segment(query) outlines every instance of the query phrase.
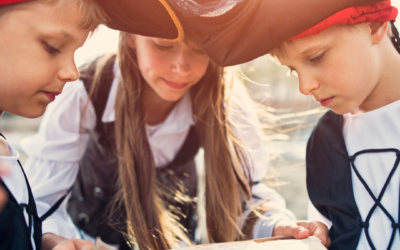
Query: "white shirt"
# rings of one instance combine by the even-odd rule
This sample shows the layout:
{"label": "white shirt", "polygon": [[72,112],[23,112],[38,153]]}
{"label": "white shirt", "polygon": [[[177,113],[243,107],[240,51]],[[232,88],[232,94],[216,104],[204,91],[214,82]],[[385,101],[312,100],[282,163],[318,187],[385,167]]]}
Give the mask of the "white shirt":
{"label": "white shirt", "polygon": [[[400,150],[400,100],[378,109],[365,113],[356,115],[348,114],[343,115],[345,123],[343,128],[343,132],[348,154],[351,156],[360,151],[370,149],[385,149],[392,148]],[[357,156],[355,162],[355,166],[362,177],[366,182],[377,199],[388,176],[394,165],[396,158],[396,153],[369,153]],[[370,220],[369,233],[373,243],[376,249],[387,249],[392,233],[392,223],[379,207],[374,212]],[[393,176],[385,192],[381,202],[397,223],[398,222],[399,204],[400,166],[399,166]],[[356,203],[363,221],[365,221],[370,210],[375,203],[355,173],[352,168],[352,181],[353,191]],[[357,249],[362,250],[371,249],[367,241],[364,229],[363,228]],[[400,249],[400,243],[399,232],[396,230],[395,239],[391,249]],[[328,221],[324,216],[321,220]],[[309,219],[317,217],[310,216]]]}
{"label": "white shirt", "polygon": [[[26,172],[30,181],[33,193],[35,197],[39,216],[47,211],[74,183],[78,172],[78,162],[81,158],[86,148],[90,132],[94,130],[96,123],[96,115],[92,103],[88,100],[88,96],[82,81],[78,81],[65,84],[63,93],[57,97],[55,101],[48,106],[37,134],[22,141],[21,146],[30,157],[25,165]],[[147,133],[154,158],[157,167],[163,167],[172,161],[181,147],[191,127],[195,122],[192,112],[191,99],[189,94],[185,94],[168,116],[164,122],[156,126],[146,126]],[[264,178],[268,169],[268,151],[263,139],[263,134],[260,128],[256,113],[250,112],[252,108],[241,107],[237,109],[244,115],[236,114],[238,123],[244,124],[243,128],[234,131],[250,149],[249,153],[254,167],[253,180],[258,181]],[[282,219],[294,219],[293,213],[285,209],[285,203],[282,197],[264,184],[259,184],[253,188],[253,194],[274,201],[277,208],[267,213],[268,220],[257,224],[255,233],[263,237],[269,237],[276,222]],[[68,238],[75,238],[79,237],[71,220],[66,210],[67,198],[59,209],[43,223],[43,233],[50,232]],[[106,123],[115,121],[115,101],[119,80],[120,72],[117,63],[114,69],[115,77],[112,83],[105,110],[102,116],[102,121]],[[239,104],[240,98],[246,98],[239,86],[236,96],[231,99]]]}
{"label": "white shirt", "polygon": [[[19,158],[19,154],[7,141],[8,149],[9,147],[10,156],[0,156],[0,163],[4,165],[8,169],[9,173],[1,177],[4,183],[15,199],[18,204],[29,204],[29,193],[24,174],[18,162]],[[30,219],[33,226],[33,218],[30,218],[28,214],[24,208],[24,215],[27,228],[29,227],[29,221]],[[33,249],[36,249],[36,247],[33,236],[34,232],[34,227],[32,226],[30,234],[31,234],[31,240]]]}

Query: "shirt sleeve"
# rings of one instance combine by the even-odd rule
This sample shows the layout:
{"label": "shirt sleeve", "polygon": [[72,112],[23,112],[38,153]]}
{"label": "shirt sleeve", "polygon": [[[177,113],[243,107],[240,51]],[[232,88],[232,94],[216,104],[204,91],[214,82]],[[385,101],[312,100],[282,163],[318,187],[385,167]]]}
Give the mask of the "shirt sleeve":
{"label": "shirt sleeve", "polygon": [[[243,84],[235,78],[231,94],[231,106],[232,110],[229,112],[233,114],[232,121],[234,122],[233,133],[244,143],[245,154],[246,160],[250,167],[248,175],[255,184],[252,188],[253,202],[252,206],[256,206],[262,202],[267,202],[270,209],[256,222],[253,232],[253,239],[271,237],[276,223],[281,220],[296,220],[294,214],[286,208],[286,203],[282,196],[273,189],[262,183],[259,182],[264,179],[267,174],[269,165],[269,151],[267,141],[257,114],[257,109]],[[248,206],[243,213],[243,223],[252,210]]]}
{"label": "shirt sleeve", "polygon": [[[253,232],[253,239],[255,239],[271,237],[276,223],[281,220],[294,220],[296,219],[293,213],[286,208],[286,203],[282,196],[273,189],[262,183],[258,183],[252,187],[252,192],[253,196],[252,207],[256,207],[262,202],[267,204],[268,210],[263,216],[259,218],[254,227]],[[243,215],[242,221],[244,222],[252,210],[247,205]]]}
{"label": "shirt sleeve", "polygon": [[[76,179],[79,168],[79,162],[86,148],[90,132],[94,129],[96,122],[96,117],[93,106],[89,100],[83,82],[79,81],[67,83],[64,88],[63,93],[58,96],[54,102],[49,105],[46,111],[37,134],[21,141],[21,147],[28,154],[29,158],[25,164],[25,170],[29,180],[36,203],[39,216],[47,212],[61,197],[65,195]],[[48,233],[53,233],[68,238],[77,238],[77,232],[66,210],[66,206],[68,201],[68,196],[58,210],[43,222],[43,234]]]}
{"label": "shirt sleeve", "polygon": [[243,146],[245,160],[243,159],[249,166],[248,172],[246,173],[253,182],[259,182],[267,175],[269,164],[269,151],[267,141],[260,122],[257,112],[257,108],[254,102],[250,97],[246,88],[238,79],[234,78],[232,90],[230,94],[230,110],[228,111],[230,115],[230,121],[232,125],[232,131],[236,137],[242,142]]}

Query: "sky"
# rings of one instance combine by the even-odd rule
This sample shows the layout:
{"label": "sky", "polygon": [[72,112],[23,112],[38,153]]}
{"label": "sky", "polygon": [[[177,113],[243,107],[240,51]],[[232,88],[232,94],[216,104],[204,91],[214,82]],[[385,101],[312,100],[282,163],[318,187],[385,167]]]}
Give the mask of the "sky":
{"label": "sky", "polygon": [[[119,32],[108,28],[104,26],[100,26],[96,33],[90,38],[88,40],[83,47],[78,50],[75,55],[76,64],[78,67],[82,65],[87,62],[89,62],[101,55],[108,53],[117,51],[118,43],[118,38]],[[400,9],[400,0],[392,0],[393,5]],[[400,29],[399,25],[396,26]]]}

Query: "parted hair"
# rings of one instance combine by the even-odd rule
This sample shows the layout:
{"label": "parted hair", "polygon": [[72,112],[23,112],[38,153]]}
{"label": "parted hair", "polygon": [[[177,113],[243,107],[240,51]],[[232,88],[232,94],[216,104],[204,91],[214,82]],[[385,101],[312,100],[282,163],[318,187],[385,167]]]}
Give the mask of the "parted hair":
{"label": "parted hair", "polygon": [[40,2],[44,3],[53,4],[57,7],[60,8],[67,4],[76,3],[78,4],[81,17],[80,24],[80,28],[84,29],[88,29],[93,31],[101,24],[106,24],[108,20],[106,14],[103,10],[101,6],[97,2],[97,0],[35,0],[33,1],[22,2],[10,5],[0,6],[0,17],[4,13],[12,10],[16,8],[20,8],[26,6],[35,2]]}
{"label": "parted hair", "polygon": [[[143,78],[139,69],[135,50],[129,42],[128,33],[121,32],[117,58],[121,71],[121,77],[115,105],[116,115],[115,123],[116,151],[119,167],[119,181],[118,192],[115,198],[114,209],[122,208],[126,216],[126,235],[131,244],[137,244],[140,249],[166,249],[176,246],[177,241],[184,241],[190,245],[186,230],[178,223],[177,218],[169,205],[165,203],[168,188],[163,188],[157,180],[155,163],[147,136],[145,126],[143,96],[147,83]],[[242,204],[250,198],[250,182],[248,176],[250,164],[245,158],[244,148],[232,132],[232,124],[231,117],[228,113],[230,109],[229,94],[231,86],[229,81],[225,81],[223,68],[210,61],[207,71],[200,81],[189,90],[191,95],[193,111],[196,121],[195,128],[204,149],[206,180],[206,201],[207,227],[209,238],[212,242],[225,242],[241,239],[242,233],[238,225],[242,211]],[[98,61],[91,92],[92,94],[98,86],[104,66],[111,56],[108,55]],[[186,39],[190,39],[190,32],[186,32]],[[179,192],[177,189],[171,192]]]}

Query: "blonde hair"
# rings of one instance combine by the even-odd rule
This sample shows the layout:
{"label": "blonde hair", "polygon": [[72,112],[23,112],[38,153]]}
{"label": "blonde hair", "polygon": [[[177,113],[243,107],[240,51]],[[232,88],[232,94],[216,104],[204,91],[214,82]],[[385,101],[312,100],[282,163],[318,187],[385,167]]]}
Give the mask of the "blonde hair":
{"label": "blonde hair", "polygon": [[[119,186],[115,201],[114,211],[122,208],[126,214],[127,235],[130,242],[138,245],[140,249],[167,249],[175,246],[178,241],[182,240],[191,245],[185,230],[178,222],[174,209],[166,204],[166,197],[177,197],[179,190],[171,190],[157,181],[155,164],[145,128],[143,100],[143,95],[147,84],[143,78],[138,67],[135,49],[129,46],[128,38],[129,34],[121,31],[118,57],[122,77],[117,94],[115,127],[116,143],[116,151],[119,167]],[[193,113],[197,120],[195,128],[205,153],[206,189],[206,201],[207,227],[209,238],[212,242],[226,242],[244,238],[238,224],[242,211],[242,205],[251,198],[250,189],[251,184],[246,173],[250,173],[250,164],[239,141],[232,132],[232,117],[228,114],[230,110],[229,93],[231,88],[230,83],[224,82],[223,69],[210,61],[207,71],[201,80],[194,86],[190,90],[193,107]],[[100,81],[99,77],[106,63],[110,57],[106,55],[97,65],[95,77],[90,93],[95,93]],[[186,32],[186,40],[191,37],[190,32]]]}
{"label": "blonde hair", "polygon": [[40,2],[44,3],[55,4],[57,8],[61,8],[67,4],[76,3],[78,4],[80,13],[81,15],[81,19],[79,24],[81,29],[88,29],[93,32],[100,24],[106,24],[108,19],[105,12],[102,8],[97,2],[97,0],[35,0],[33,1],[23,2],[2,6],[0,6],[0,17],[4,13],[19,8],[26,6],[35,2]]}
{"label": "blonde hair", "polygon": [[[288,40],[282,43],[271,51],[269,53],[270,56],[277,60],[279,59],[277,58],[282,58],[286,57],[286,48],[293,42]],[[356,29],[360,30],[360,25],[366,24],[364,23],[359,23],[361,24],[342,25],[337,25],[332,27],[339,28],[352,29]],[[387,35],[391,39],[394,35],[392,28],[392,26],[390,22],[386,22],[388,26]]]}

